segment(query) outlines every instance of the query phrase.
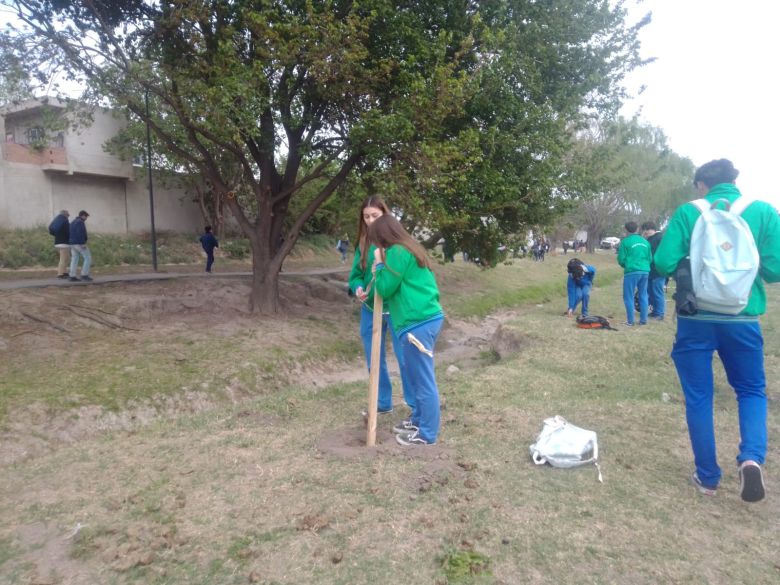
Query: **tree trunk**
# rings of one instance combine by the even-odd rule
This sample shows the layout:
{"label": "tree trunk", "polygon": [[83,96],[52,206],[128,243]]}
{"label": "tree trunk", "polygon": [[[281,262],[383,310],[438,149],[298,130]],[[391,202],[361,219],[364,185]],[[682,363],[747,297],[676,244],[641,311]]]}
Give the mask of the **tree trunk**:
{"label": "tree trunk", "polygon": [[279,291],[279,262],[274,258],[263,258],[263,253],[257,254],[253,248],[253,267],[252,288],[250,294],[250,311],[264,315],[275,315],[281,311],[281,307]]}

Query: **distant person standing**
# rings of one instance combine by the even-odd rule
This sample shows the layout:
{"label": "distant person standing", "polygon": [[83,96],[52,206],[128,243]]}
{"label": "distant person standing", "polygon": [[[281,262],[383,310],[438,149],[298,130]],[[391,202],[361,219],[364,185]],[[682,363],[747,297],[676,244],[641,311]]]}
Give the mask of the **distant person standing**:
{"label": "distant person standing", "polygon": [[204,234],[199,239],[203,249],[207,256],[205,271],[208,273],[212,273],[212,267],[214,260],[214,250],[219,246],[217,238],[213,235],[211,226],[207,224],[204,228]]}
{"label": "distant person standing", "polygon": [[57,274],[57,278],[69,278],[70,247],[69,240],[70,231],[69,214],[68,210],[61,210],[57,216],[51,222],[48,228],[49,232],[54,238],[54,247],[59,251],[59,261]]}
{"label": "distant person standing", "polygon": [[[69,230],[69,241],[71,254],[71,258],[69,276],[69,281],[74,282],[81,281],[93,281],[90,275],[91,261],[91,253],[87,244],[88,236],[85,223],[90,214],[82,209],[76,218],[70,223]],[[79,257],[83,258],[81,270],[81,279],[77,276]]]}
{"label": "distant person standing", "polygon": [[[665,293],[666,277],[657,272],[654,261],[651,264],[650,272],[648,278],[648,298],[649,304],[652,308],[649,318],[660,321],[664,319],[665,313]],[[662,233],[657,231],[656,223],[649,221],[642,224],[642,235],[650,244],[653,257],[663,237]]]}
{"label": "distant person standing", "polygon": [[640,308],[640,325],[646,325],[648,314],[648,302],[647,287],[652,255],[650,244],[637,233],[638,226],[636,222],[630,221],[624,225],[627,235],[620,243],[617,260],[619,265],[624,268],[623,291],[623,297],[627,318],[626,325],[630,327],[634,326],[634,294],[638,292]]}
{"label": "distant person standing", "polygon": [[[740,216],[747,225],[752,236],[758,259],[757,272],[744,307],[737,305],[730,314],[703,310],[701,306],[692,311],[678,311],[676,336],[671,354],[685,399],[686,418],[693,452],[695,469],[691,479],[700,492],[706,495],[715,495],[721,479],[721,469],[718,465],[713,417],[713,355],[716,350],[737,398],[740,435],[737,459],[741,496],[744,501],[753,502],[764,499],[765,491],[762,469],[767,451],[767,401],[764,362],[764,342],[758,317],[766,312],[766,295],[764,283],[780,282],[780,219],[776,210],[768,203],[746,199],[734,184],[739,172],[728,159],[718,159],[704,164],[694,174],[694,185],[708,206],[716,205],[721,209],[742,208]],[[679,265],[696,250],[693,233],[702,212],[696,203],[690,202],[679,207],[672,217],[655,257],[656,266],[660,274],[674,275]],[[739,252],[740,245],[719,247],[725,251]]]}

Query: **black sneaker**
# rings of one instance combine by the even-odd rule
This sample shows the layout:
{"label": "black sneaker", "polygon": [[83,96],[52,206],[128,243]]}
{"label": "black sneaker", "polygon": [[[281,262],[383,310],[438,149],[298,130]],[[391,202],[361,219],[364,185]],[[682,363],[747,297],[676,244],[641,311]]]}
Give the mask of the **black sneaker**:
{"label": "black sneaker", "polygon": [[68,281],[73,282],[78,282],[81,280],[77,277],[70,277],[69,276]]}
{"label": "black sneaker", "polygon": [[749,460],[744,462],[739,466],[740,490],[742,500],[748,502],[757,502],[761,500],[765,497],[765,489],[762,472],[760,465],[754,461]]}
{"label": "black sneaker", "polygon": [[58,280],[59,279],[62,279],[69,278],[69,274],[67,273],[63,273],[65,274],[61,274],[57,275]]}
{"label": "black sneaker", "polygon": [[94,280],[90,277],[91,276],[86,275],[82,275],[81,278],[82,281],[86,281],[90,282]]}
{"label": "black sneaker", "polygon": [[396,440],[400,445],[405,446],[414,446],[419,445],[423,446],[436,444],[434,443],[430,443],[424,439],[419,435],[419,430],[416,430],[404,433],[400,433],[396,435]]}
{"label": "black sneaker", "polygon": [[403,433],[407,433],[418,430],[417,426],[413,424],[411,418],[408,418],[403,420],[398,423],[393,427],[393,431],[398,434]]}

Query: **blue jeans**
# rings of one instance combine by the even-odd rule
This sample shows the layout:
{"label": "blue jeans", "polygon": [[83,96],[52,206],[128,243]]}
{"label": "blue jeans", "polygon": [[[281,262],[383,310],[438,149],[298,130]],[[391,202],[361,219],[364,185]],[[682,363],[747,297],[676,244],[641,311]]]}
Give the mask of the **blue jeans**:
{"label": "blue jeans", "polygon": [[632,272],[624,275],[623,284],[623,298],[626,310],[627,322],[633,325],[635,309],[634,304],[634,293],[638,290],[640,307],[640,324],[644,324],[647,322],[648,310],[648,297],[647,292],[648,276],[648,272]]}
{"label": "blue jeans", "polygon": [[70,277],[76,277],[79,261],[79,257],[83,257],[83,262],[81,272],[81,276],[89,276],[91,263],[91,253],[87,245],[71,245],[71,258],[69,274]]}
{"label": "blue jeans", "polygon": [[729,382],[736,394],[741,438],[737,463],[749,460],[764,464],[767,447],[767,407],[766,386],[763,359],[763,338],[758,322],[744,322],[724,323],[678,318],[678,328],[671,356],[675,364],[685,398],[687,421],[697,474],[702,484],[708,487],[717,487],[721,477],[721,470],[717,462],[713,417],[713,379],[712,360],[713,352],[717,350]]}
{"label": "blue jeans", "polygon": [[410,341],[410,335],[417,339],[425,349],[432,353],[443,323],[443,317],[419,325],[403,333],[399,339],[399,347],[403,362],[402,368],[406,370],[406,380],[414,397],[414,404],[411,417],[413,424],[418,427],[420,436],[429,443],[434,443],[437,439],[440,427],[440,404],[438,388],[436,383],[434,367],[434,358],[421,350]]}
{"label": "blue jeans", "polygon": [[212,267],[214,260],[214,254],[213,249],[210,251],[206,251],[207,256],[206,267],[206,272],[210,272],[212,271]]}
{"label": "blue jeans", "polygon": [[588,305],[589,307],[589,299],[591,291],[591,284],[586,284],[581,287],[577,286],[574,287],[574,301],[573,306],[568,307],[574,312],[577,306],[581,301],[582,305],[581,315],[588,316],[589,312]]}
{"label": "blue jeans", "polygon": [[661,276],[649,278],[648,293],[649,303],[653,308],[653,312],[650,316],[661,318],[665,316],[665,292],[664,290],[667,277]]}
{"label": "blue jeans", "polygon": [[[414,399],[410,394],[404,377],[405,373],[398,341],[394,333],[389,315],[383,315],[382,324],[378,397],[377,411],[389,411],[393,409],[392,386],[386,362],[386,346],[385,342],[386,334],[389,327],[394,352],[398,361],[405,401],[409,407],[413,409]],[[364,348],[367,365],[370,372],[370,365],[372,346],[373,324],[373,313],[363,304],[361,308],[360,333]]]}

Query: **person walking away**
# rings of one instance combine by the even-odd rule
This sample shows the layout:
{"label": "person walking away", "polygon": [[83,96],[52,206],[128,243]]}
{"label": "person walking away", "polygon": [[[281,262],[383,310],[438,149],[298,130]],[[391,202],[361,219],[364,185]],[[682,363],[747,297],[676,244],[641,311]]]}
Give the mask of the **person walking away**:
{"label": "person walking away", "polygon": [[[349,288],[361,304],[360,335],[364,349],[367,365],[370,370],[373,333],[373,305],[374,301],[373,270],[375,246],[368,241],[368,227],[378,218],[391,212],[389,208],[381,197],[369,196],[361,205],[358,219],[357,244],[349,277]],[[382,321],[379,373],[378,400],[377,411],[381,414],[393,413],[392,385],[386,361],[385,339],[389,330],[394,352],[399,364],[404,400],[410,409],[414,410],[414,399],[408,390],[408,385],[404,380],[405,371],[401,365],[402,361],[398,342],[389,313],[385,312]]]}
{"label": "person walking away", "polygon": [[[82,281],[93,281],[90,275],[91,261],[91,253],[87,243],[88,237],[87,231],[85,223],[90,214],[84,210],[80,210],[76,218],[70,223],[69,230],[69,241],[71,256],[69,275],[69,281],[73,282]],[[81,279],[77,275],[79,258],[83,258],[81,270]]]}
{"label": "person walking away", "polygon": [[630,327],[634,325],[634,294],[638,292],[640,307],[640,325],[646,325],[648,314],[648,302],[647,287],[652,255],[650,244],[637,233],[638,226],[636,222],[630,221],[624,225],[627,235],[620,243],[617,260],[619,265],[624,268],[623,291],[623,299],[627,316],[626,325]]}
{"label": "person walking away", "polygon": [[201,235],[199,239],[203,249],[207,256],[205,271],[207,273],[212,273],[212,268],[214,261],[214,250],[219,247],[217,238],[213,235],[211,226],[207,224],[204,228],[204,234]]}
{"label": "person walking away", "polygon": [[400,342],[401,368],[405,370],[405,379],[414,397],[414,405],[410,418],[401,422],[394,427],[397,442],[403,446],[436,444],[440,428],[440,402],[434,367],[434,347],[443,323],[444,315],[440,306],[438,286],[428,258],[422,245],[413,238],[391,214],[386,214],[373,221],[369,228],[369,239],[377,248],[374,253],[375,288],[388,305],[391,318]]}
{"label": "person walking away", "polygon": [[[721,470],[717,461],[713,416],[713,352],[717,351],[737,400],[740,432],[737,461],[741,498],[746,502],[756,502],[766,497],[762,468],[767,450],[767,407],[766,384],[763,357],[763,339],[758,317],[766,311],[765,283],[780,282],[780,222],[777,211],[767,202],[746,200],[734,183],[739,172],[728,159],[717,159],[702,165],[694,174],[694,186],[709,206],[717,203],[718,208],[742,208],[741,217],[747,225],[757,251],[758,262],[757,273],[743,309],[737,315],[703,310],[700,306],[694,315],[678,311],[676,336],[671,354],[685,399],[686,415],[695,468],[691,480],[700,492],[707,495],[715,495],[721,479]],[[689,202],[679,207],[673,215],[655,255],[655,264],[659,274],[673,276],[682,261],[692,253],[692,233],[702,213],[695,203]]]}
{"label": "person walking away", "polygon": [[[660,321],[664,319],[665,313],[665,293],[666,277],[657,272],[654,261],[651,263],[650,272],[648,278],[648,302],[652,309],[649,318]],[[656,224],[650,220],[642,224],[642,235],[650,244],[653,257],[662,239],[663,234],[657,230]]]}
{"label": "person walking away", "polygon": [[57,216],[51,221],[48,227],[49,232],[54,238],[54,247],[58,250],[59,256],[59,260],[57,272],[57,278],[63,279],[69,277],[70,248],[69,239],[70,231],[69,214],[68,210],[61,210]]}
{"label": "person walking away", "polygon": [[581,312],[581,316],[588,316],[590,295],[597,268],[591,265],[587,265],[578,258],[572,258],[567,265],[567,273],[568,271],[567,283],[568,305],[567,316],[571,317],[576,309],[578,304],[582,303]]}
{"label": "person walking away", "polygon": [[350,243],[348,235],[345,234],[343,238],[338,241],[337,245],[337,249],[341,255],[341,262],[343,265],[346,261],[347,255],[349,248]]}

